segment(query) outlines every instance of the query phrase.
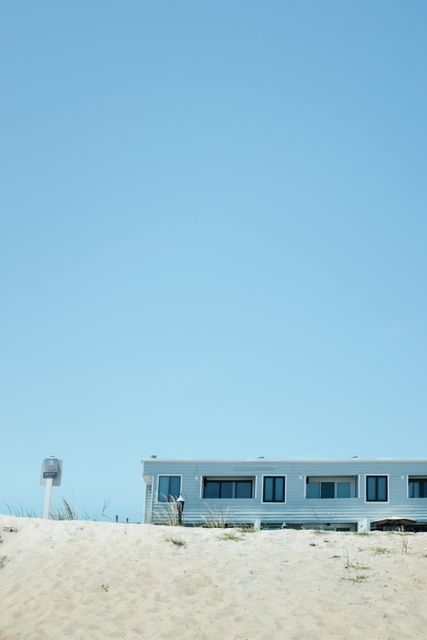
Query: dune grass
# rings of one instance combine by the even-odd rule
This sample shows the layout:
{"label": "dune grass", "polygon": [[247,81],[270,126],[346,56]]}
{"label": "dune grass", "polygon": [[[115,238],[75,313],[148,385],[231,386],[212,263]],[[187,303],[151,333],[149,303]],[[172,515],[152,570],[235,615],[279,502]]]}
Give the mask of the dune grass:
{"label": "dune grass", "polygon": [[180,547],[184,547],[187,545],[186,541],[181,538],[177,537],[169,537],[171,538],[166,538],[167,541],[172,543],[174,545]]}

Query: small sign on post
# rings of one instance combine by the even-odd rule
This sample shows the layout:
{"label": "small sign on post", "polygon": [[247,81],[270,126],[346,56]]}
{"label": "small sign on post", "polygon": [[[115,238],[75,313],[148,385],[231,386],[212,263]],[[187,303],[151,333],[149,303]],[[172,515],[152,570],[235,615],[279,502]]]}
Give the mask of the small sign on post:
{"label": "small sign on post", "polygon": [[40,484],[45,486],[45,496],[43,514],[43,519],[48,519],[50,510],[52,486],[60,486],[61,482],[62,468],[62,461],[53,456],[43,459],[41,473]]}

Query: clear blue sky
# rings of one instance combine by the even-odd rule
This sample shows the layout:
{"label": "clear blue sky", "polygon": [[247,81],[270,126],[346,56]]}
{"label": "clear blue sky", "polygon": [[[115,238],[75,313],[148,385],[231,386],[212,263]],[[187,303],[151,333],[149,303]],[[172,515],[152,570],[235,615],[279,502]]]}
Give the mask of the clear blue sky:
{"label": "clear blue sky", "polygon": [[42,510],[43,492],[38,484],[41,459],[52,454],[64,459],[63,486],[55,491],[83,510],[94,512],[110,497],[110,512],[137,519],[143,497],[139,458],[152,453],[174,457],[274,457],[426,456],[427,386],[427,127],[427,4],[423,1],[185,1],[65,2],[27,0],[0,4],[0,344],[0,511],[7,512],[6,503]]}

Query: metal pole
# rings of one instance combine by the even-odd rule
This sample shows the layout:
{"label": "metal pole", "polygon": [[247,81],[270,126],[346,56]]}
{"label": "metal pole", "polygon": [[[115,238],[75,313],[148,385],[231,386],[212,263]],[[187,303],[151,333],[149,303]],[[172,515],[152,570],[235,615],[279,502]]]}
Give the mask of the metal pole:
{"label": "metal pole", "polygon": [[51,478],[46,479],[45,498],[44,503],[43,518],[48,520],[49,516],[51,500],[52,488],[53,479]]}
{"label": "metal pole", "polygon": [[177,508],[178,514],[178,523],[181,527],[182,523],[182,518],[184,507],[184,500],[182,494],[180,494],[176,501]]}

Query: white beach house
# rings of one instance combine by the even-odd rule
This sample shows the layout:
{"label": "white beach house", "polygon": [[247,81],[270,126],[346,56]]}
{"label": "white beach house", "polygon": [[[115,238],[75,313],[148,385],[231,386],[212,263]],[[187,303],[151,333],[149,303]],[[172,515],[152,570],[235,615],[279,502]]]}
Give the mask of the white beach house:
{"label": "white beach house", "polygon": [[427,459],[372,459],[354,458],[339,460],[280,460],[261,458],[234,460],[178,460],[151,456],[142,460],[145,488],[145,522],[159,524],[164,522],[177,499],[181,496],[184,501],[182,520],[183,525],[203,525],[214,519],[222,519],[229,525],[252,525],[262,527],[322,528],[345,531],[370,530],[377,522],[399,520],[407,522],[413,530],[427,530]]}

